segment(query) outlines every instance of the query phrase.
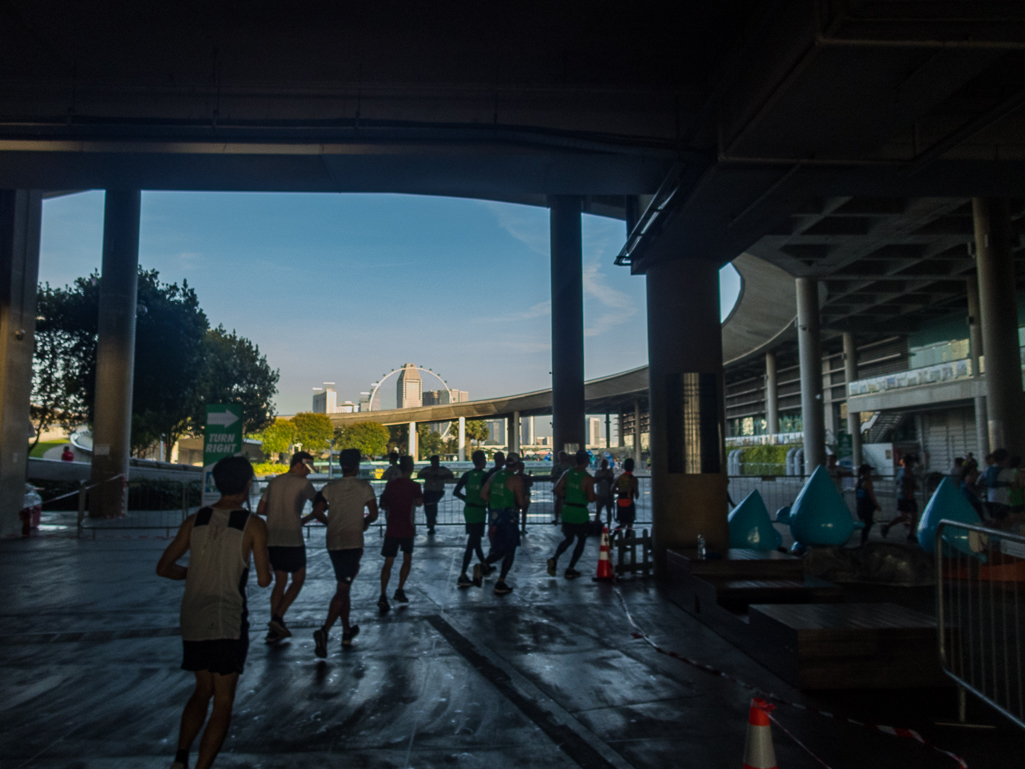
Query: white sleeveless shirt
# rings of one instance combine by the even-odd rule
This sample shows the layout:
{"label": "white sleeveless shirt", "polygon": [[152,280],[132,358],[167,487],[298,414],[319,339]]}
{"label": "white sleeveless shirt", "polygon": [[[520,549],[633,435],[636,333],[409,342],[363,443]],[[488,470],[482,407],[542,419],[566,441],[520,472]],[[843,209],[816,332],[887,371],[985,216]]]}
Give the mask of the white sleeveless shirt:
{"label": "white sleeveless shirt", "polygon": [[182,637],[184,641],[199,641],[241,638],[248,630],[246,591],[249,569],[248,553],[243,557],[243,535],[251,513],[244,510],[227,511],[206,507],[197,512],[190,538],[190,556],[180,618]]}

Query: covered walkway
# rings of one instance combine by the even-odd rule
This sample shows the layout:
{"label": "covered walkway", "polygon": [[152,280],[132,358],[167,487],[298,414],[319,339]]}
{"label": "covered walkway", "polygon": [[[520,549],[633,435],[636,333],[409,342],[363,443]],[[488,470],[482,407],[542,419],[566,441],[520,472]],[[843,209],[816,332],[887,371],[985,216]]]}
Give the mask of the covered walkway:
{"label": "covered walkway", "polygon": [[[374,606],[380,557],[372,536],[354,590],[354,617],[363,629],[352,652],[342,653],[337,628],[325,662],[314,657],[312,636],[333,589],[331,568],[319,534],[312,539],[307,585],[287,618],[296,636],[272,649],[262,644],[268,594],[251,583],[252,643],[230,733],[218,767],[516,767],[740,767],[750,693],[733,683],[679,663],[632,636],[622,605],[611,586],[547,577],[543,564],[558,538],[553,530],[540,528],[527,536],[510,579],[517,589],[503,599],[486,590],[454,588],[463,538],[452,526],[430,540],[418,536],[407,606],[380,619]],[[59,537],[0,543],[0,578],[10,587],[0,600],[4,631],[0,638],[0,699],[5,727],[0,743],[3,769],[167,767],[173,755],[180,710],[192,687],[191,676],[181,671],[177,613],[182,585],[157,578],[152,569],[167,540],[112,533],[90,541]],[[619,589],[637,621],[661,647],[707,662],[780,697],[844,713],[867,722],[910,727],[965,757],[971,767],[1011,765],[1021,749],[1021,735],[980,709],[973,717],[998,723],[997,731],[938,729],[929,717],[951,718],[955,701],[951,690],[805,696],[794,690],[668,601],[654,580],[624,582]],[[954,767],[954,761],[911,742],[860,729],[783,706],[774,715],[831,767]],[[778,764],[791,769],[821,765],[775,728]],[[922,607],[930,592],[890,589],[886,598]],[[594,567],[596,545],[592,541],[582,563],[587,575]]]}

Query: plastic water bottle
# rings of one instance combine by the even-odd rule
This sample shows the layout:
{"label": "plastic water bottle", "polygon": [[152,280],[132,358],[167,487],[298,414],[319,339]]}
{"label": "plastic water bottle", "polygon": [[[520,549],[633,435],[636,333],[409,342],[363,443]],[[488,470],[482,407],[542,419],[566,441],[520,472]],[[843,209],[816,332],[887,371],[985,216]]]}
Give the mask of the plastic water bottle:
{"label": "plastic water bottle", "polygon": [[706,549],[706,543],[703,535],[699,534],[697,538],[697,554],[699,559],[704,560],[706,557],[707,550]]}

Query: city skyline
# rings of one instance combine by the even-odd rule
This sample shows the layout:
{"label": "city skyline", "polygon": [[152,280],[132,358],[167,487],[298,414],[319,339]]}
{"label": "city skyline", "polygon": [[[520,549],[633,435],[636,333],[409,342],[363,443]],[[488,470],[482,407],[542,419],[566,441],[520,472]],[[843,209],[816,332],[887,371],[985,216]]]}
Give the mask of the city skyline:
{"label": "city skyline", "polygon": [[[478,399],[550,387],[550,284],[548,211],[542,207],[413,195],[143,192],[140,240],[140,266],[159,270],[162,282],[189,281],[212,325],[223,324],[255,342],[281,376],[275,409],[283,415],[310,409],[310,384],[334,380],[343,400],[352,400],[398,361],[423,360]],[[625,237],[623,222],[585,214],[583,221],[585,375],[588,379],[638,367],[647,363],[645,280],[611,264]],[[100,268],[104,193],[90,191],[44,201],[40,280],[61,287]],[[722,285],[724,315],[739,293],[739,279],[728,269]],[[257,281],[248,279],[254,269],[271,277]]]}

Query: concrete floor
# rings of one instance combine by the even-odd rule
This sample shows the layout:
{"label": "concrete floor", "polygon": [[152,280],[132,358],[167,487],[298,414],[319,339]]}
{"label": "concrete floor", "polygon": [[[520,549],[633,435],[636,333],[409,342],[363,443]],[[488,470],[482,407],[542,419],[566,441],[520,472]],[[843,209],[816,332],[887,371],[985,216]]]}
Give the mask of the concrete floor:
{"label": "concrete floor", "polygon": [[[536,767],[740,767],[750,693],[731,683],[659,654],[632,635],[621,604],[611,586],[548,577],[543,566],[557,539],[553,526],[538,526],[526,536],[510,581],[516,589],[510,596],[455,588],[464,537],[457,527],[441,527],[435,537],[418,536],[407,606],[377,617],[379,539],[372,535],[354,591],[354,619],[363,627],[354,649],[343,653],[337,628],[325,662],[313,656],[312,630],[321,624],[334,583],[321,532],[311,538],[307,585],[287,618],[295,638],[268,649],[263,643],[269,593],[250,584],[253,641],[236,702],[235,718],[218,767]],[[192,687],[192,675],[181,671],[177,616],[182,584],[156,578],[153,567],[167,539],[139,536],[147,532],[103,532],[94,540],[75,540],[58,531],[50,537],[0,542],[0,577],[7,588],[0,597],[0,769],[168,767],[173,757],[180,711]],[[653,579],[621,583],[622,595],[638,622],[662,646],[721,668],[765,690],[871,722],[920,729],[929,739],[964,756],[972,767],[1015,766],[1025,748],[1025,735],[977,705],[970,716],[999,725],[995,731],[937,728],[931,719],[952,717],[954,700],[950,691],[800,694],[664,599]],[[954,767],[952,760],[914,744],[789,708],[779,708],[777,718],[831,767]],[[822,766],[774,726],[778,765],[789,769]],[[581,566],[587,575],[595,568],[597,544],[591,541]]]}

